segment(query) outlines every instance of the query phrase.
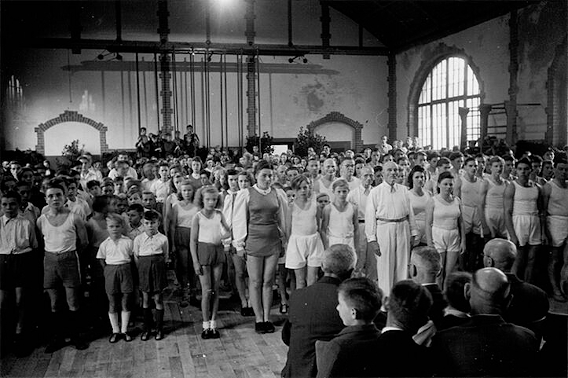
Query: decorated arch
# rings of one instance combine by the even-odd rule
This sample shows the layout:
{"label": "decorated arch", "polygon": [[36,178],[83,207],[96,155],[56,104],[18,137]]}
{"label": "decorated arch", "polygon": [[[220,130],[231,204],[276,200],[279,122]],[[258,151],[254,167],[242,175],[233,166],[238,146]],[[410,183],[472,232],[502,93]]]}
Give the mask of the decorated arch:
{"label": "decorated arch", "polygon": [[352,142],[352,148],[356,151],[361,151],[363,144],[362,137],[362,133],[363,125],[360,123],[352,119],[347,117],[339,112],[332,112],[317,120],[310,123],[306,128],[311,132],[315,132],[316,129],[321,126],[328,123],[341,123],[346,125],[354,129],[353,137]]}

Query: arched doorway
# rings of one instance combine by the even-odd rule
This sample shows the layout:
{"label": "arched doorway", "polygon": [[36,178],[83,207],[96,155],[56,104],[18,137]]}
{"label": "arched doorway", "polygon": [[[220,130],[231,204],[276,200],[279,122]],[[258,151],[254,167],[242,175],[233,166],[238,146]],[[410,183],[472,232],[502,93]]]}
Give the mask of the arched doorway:
{"label": "arched doorway", "polygon": [[356,121],[347,117],[339,112],[332,112],[317,120],[310,123],[306,128],[311,132],[315,132],[319,130],[319,134],[326,137],[329,142],[343,142],[346,147],[348,142],[348,149],[352,149],[357,152],[361,150],[363,145],[362,136],[362,131],[363,125]]}
{"label": "arched doorway", "polygon": [[44,156],[45,152],[45,132],[55,126],[62,123],[73,122],[86,124],[94,128],[99,131],[100,152],[103,153],[108,152],[108,145],[106,141],[106,137],[107,127],[103,124],[95,121],[80,114],[76,111],[67,111],[62,114],[44,123],[39,124],[34,130],[37,135],[36,151]]}

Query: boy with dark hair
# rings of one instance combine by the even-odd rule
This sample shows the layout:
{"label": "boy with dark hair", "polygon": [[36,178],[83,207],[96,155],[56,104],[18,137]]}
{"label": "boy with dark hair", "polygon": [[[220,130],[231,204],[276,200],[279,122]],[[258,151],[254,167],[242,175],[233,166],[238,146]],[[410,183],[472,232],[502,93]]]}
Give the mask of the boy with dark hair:
{"label": "boy with dark hair", "polygon": [[375,362],[374,351],[372,347],[380,335],[380,332],[372,322],[379,312],[382,302],[382,293],[374,281],[367,278],[353,278],[345,281],[339,286],[337,311],[346,327],[330,342],[316,341],[316,357],[318,369],[318,377],[369,376],[373,375],[371,370]]}
{"label": "boy with dark hair", "polygon": [[64,323],[64,317],[60,310],[60,305],[64,294],[70,311],[69,327],[72,334],[72,342],[79,351],[89,347],[79,336],[81,280],[78,261],[78,257],[85,249],[88,241],[85,225],[81,218],[65,207],[66,196],[63,187],[51,181],[47,186],[46,191],[47,209],[45,213],[38,218],[37,225],[43,237],[45,249],[44,266],[44,287],[48,292],[51,302],[53,338],[46,348],[45,353],[52,353],[63,346],[61,332]]}
{"label": "boy with dark hair", "polygon": [[0,219],[0,339],[3,343],[10,339],[9,334],[13,331],[7,332],[7,320],[11,318],[7,313],[9,298],[15,298],[16,320],[15,339],[17,355],[23,355],[28,354],[29,350],[25,341],[25,327],[27,292],[30,286],[34,281],[31,276],[35,271],[31,269],[35,264],[33,250],[38,247],[35,231],[35,224],[20,213],[20,195],[13,191],[8,191],[2,195],[0,202],[3,214]]}

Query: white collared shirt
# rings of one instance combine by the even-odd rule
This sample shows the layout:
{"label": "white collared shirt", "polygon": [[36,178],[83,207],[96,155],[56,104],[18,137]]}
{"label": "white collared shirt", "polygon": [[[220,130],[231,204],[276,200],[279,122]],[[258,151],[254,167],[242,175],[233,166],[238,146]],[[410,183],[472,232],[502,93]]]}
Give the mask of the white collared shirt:
{"label": "white collared shirt", "polygon": [[4,214],[0,219],[0,254],[21,254],[29,252],[38,247],[35,231],[35,226],[26,218],[22,214],[18,214],[15,218],[9,218]]}

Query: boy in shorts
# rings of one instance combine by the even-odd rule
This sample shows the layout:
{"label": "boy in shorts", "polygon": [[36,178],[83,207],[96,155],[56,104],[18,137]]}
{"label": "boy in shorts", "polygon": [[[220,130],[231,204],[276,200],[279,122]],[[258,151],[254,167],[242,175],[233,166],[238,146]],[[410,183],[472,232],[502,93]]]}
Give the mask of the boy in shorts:
{"label": "boy in shorts", "polygon": [[[157,329],[155,339],[160,340],[164,338],[163,329],[163,322],[164,312],[162,290],[167,287],[166,268],[166,263],[169,259],[169,249],[168,240],[166,236],[158,231],[160,220],[160,214],[154,210],[150,210],[145,212],[143,221],[145,232],[134,239],[134,254],[138,269],[139,285],[142,292],[143,300],[144,327],[141,337],[141,341],[147,341],[150,337],[153,320],[155,320]],[[155,319],[152,315],[152,311],[150,307],[150,299],[153,299],[156,309]]]}
{"label": "boy in shorts", "polygon": [[35,225],[19,212],[20,202],[20,195],[13,191],[9,191],[1,196],[1,209],[4,214],[0,218],[0,340],[4,341],[10,339],[8,334],[6,320],[12,317],[7,314],[8,305],[11,298],[15,298],[16,320],[16,325],[14,341],[16,345],[16,355],[24,355],[30,351],[25,342],[25,332],[24,321],[26,317],[26,308],[27,292],[34,281],[32,277],[35,256],[33,252],[38,246],[35,231]]}
{"label": "boy in shorts", "polygon": [[[89,346],[79,336],[81,282],[78,257],[86,248],[88,241],[85,225],[79,215],[71,213],[69,209],[64,206],[67,199],[62,185],[50,181],[47,185],[46,192],[47,209],[39,218],[37,222],[38,229],[43,237],[45,249],[44,266],[44,287],[49,294],[51,305],[51,320],[54,336],[46,348],[45,353],[52,353],[64,346],[60,333],[64,324],[68,324],[71,331],[72,342],[79,351],[85,349]],[[64,315],[61,309],[62,296],[65,296],[69,310],[69,321],[65,322]]]}

